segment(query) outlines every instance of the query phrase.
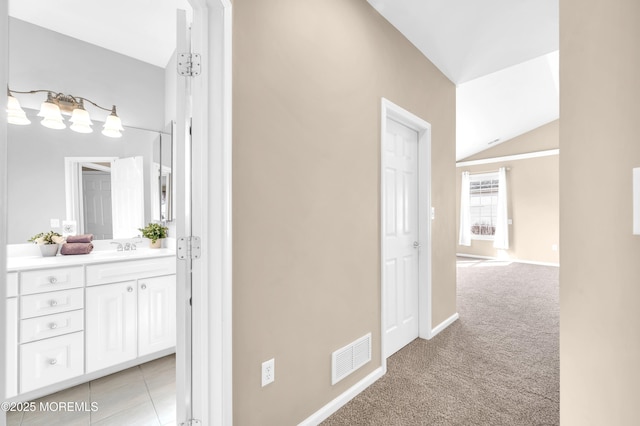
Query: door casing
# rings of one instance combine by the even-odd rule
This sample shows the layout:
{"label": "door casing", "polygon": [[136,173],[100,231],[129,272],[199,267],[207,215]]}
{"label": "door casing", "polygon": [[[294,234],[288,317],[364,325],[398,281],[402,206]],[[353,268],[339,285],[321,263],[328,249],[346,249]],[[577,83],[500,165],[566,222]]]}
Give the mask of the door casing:
{"label": "door casing", "polygon": [[191,33],[191,50],[202,55],[202,74],[192,79],[192,193],[192,234],[202,238],[202,257],[192,262],[192,327],[193,417],[203,425],[233,425],[232,384],[232,218],[231,214],[232,118],[232,5],[230,0],[189,0],[194,12]]}
{"label": "door casing", "polygon": [[381,99],[380,178],[380,243],[381,311],[381,343],[380,350],[383,367],[386,373],[385,338],[385,302],[386,287],[383,262],[385,245],[383,235],[383,226],[385,222],[384,193],[385,184],[384,163],[384,144],[386,136],[387,118],[392,119],[418,132],[418,206],[420,251],[418,273],[419,321],[419,338],[429,339],[432,337],[431,324],[431,260],[432,256],[431,225],[433,218],[433,212],[431,202],[431,127],[429,123],[385,98]]}

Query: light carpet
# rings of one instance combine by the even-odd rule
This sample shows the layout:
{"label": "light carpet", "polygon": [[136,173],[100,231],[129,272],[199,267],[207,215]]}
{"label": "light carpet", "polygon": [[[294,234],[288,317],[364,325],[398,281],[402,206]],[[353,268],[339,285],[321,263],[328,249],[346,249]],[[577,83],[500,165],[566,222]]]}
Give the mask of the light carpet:
{"label": "light carpet", "polygon": [[389,358],[387,374],[326,420],[323,425],[521,425],[559,425],[559,271],[557,267],[458,258],[458,320],[430,341],[417,339]]}

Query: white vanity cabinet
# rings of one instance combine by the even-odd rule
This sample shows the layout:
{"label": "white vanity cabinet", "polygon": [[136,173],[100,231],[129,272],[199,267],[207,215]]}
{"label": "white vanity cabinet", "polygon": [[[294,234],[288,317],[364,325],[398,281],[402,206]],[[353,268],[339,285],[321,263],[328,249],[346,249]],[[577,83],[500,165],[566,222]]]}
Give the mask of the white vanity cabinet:
{"label": "white vanity cabinet", "polygon": [[158,252],[156,256],[145,254],[139,259],[104,260],[105,256],[66,256],[59,259],[30,260],[9,262],[7,279],[6,397],[35,397],[105,375],[170,353],[176,344],[176,263],[174,254]]}
{"label": "white vanity cabinet", "polygon": [[83,320],[84,298],[83,291],[84,283],[82,266],[40,269],[20,272],[19,331],[19,391],[23,393],[84,374],[84,349]]}
{"label": "white vanity cabinet", "polygon": [[17,299],[18,291],[18,276],[17,272],[11,272],[7,274],[6,325],[6,383],[6,396],[11,397],[17,395],[18,391],[17,358],[17,352],[18,348],[17,344],[18,332],[18,303]]}
{"label": "white vanity cabinet", "polygon": [[175,275],[164,276],[138,280],[138,356],[142,356],[175,346],[176,342],[176,280]]}
{"label": "white vanity cabinet", "polygon": [[86,321],[87,333],[87,372],[91,372],[137,358],[136,320],[137,304],[136,290],[137,286],[135,280],[118,283],[90,287],[86,289],[87,309]]}
{"label": "white vanity cabinet", "polygon": [[87,266],[87,287],[86,291],[87,307],[86,321],[87,339],[87,372],[94,372],[130,360],[175,346],[176,297],[175,261],[161,258],[144,260]]}

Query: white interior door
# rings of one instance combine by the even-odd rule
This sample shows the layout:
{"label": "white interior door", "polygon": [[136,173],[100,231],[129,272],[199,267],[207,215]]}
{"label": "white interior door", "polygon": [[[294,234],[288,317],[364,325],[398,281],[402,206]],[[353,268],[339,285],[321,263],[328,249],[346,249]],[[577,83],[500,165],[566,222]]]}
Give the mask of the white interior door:
{"label": "white interior door", "polygon": [[109,172],[99,171],[82,171],[83,181],[82,187],[83,191],[84,225],[84,232],[93,234],[96,239],[113,239],[112,213],[111,192],[111,176]]}
{"label": "white interior door", "polygon": [[[175,188],[173,188],[175,197],[175,230],[177,239],[192,236],[192,200],[191,196],[192,188],[192,169],[190,127],[191,115],[191,77],[176,74],[176,122],[173,128],[175,169]],[[176,331],[176,413],[179,424],[194,418],[203,418],[194,414],[192,364],[192,306],[191,302],[192,276],[192,259],[177,260],[176,275]],[[190,42],[191,36],[185,11],[177,10],[177,54],[190,52]]]}
{"label": "white interior door", "polygon": [[112,161],[111,168],[113,238],[131,238],[140,234],[139,228],[144,227],[144,193],[143,160],[142,156],[120,158]]}
{"label": "white interior door", "polygon": [[383,184],[384,210],[383,233],[383,269],[385,289],[384,299],[384,331],[385,335],[384,346],[385,357],[389,356],[416,338],[419,333],[418,302],[419,253],[418,204],[418,136],[417,132],[391,119],[387,119],[383,156]]}

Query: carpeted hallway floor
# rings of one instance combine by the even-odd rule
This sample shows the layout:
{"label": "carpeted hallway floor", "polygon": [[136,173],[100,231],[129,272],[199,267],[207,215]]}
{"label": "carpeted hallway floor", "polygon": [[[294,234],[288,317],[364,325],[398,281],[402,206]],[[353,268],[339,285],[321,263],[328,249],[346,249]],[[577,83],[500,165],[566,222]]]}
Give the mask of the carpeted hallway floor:
{"label": "carpeted hallway floor", "polygon": [[458,258],[458,312],[461,318],[430,341],[417,339],[388,359],[388,373],[325,421],[322,425],[466,425],[559,425],[559,305],[558,268],[525,264]]}

